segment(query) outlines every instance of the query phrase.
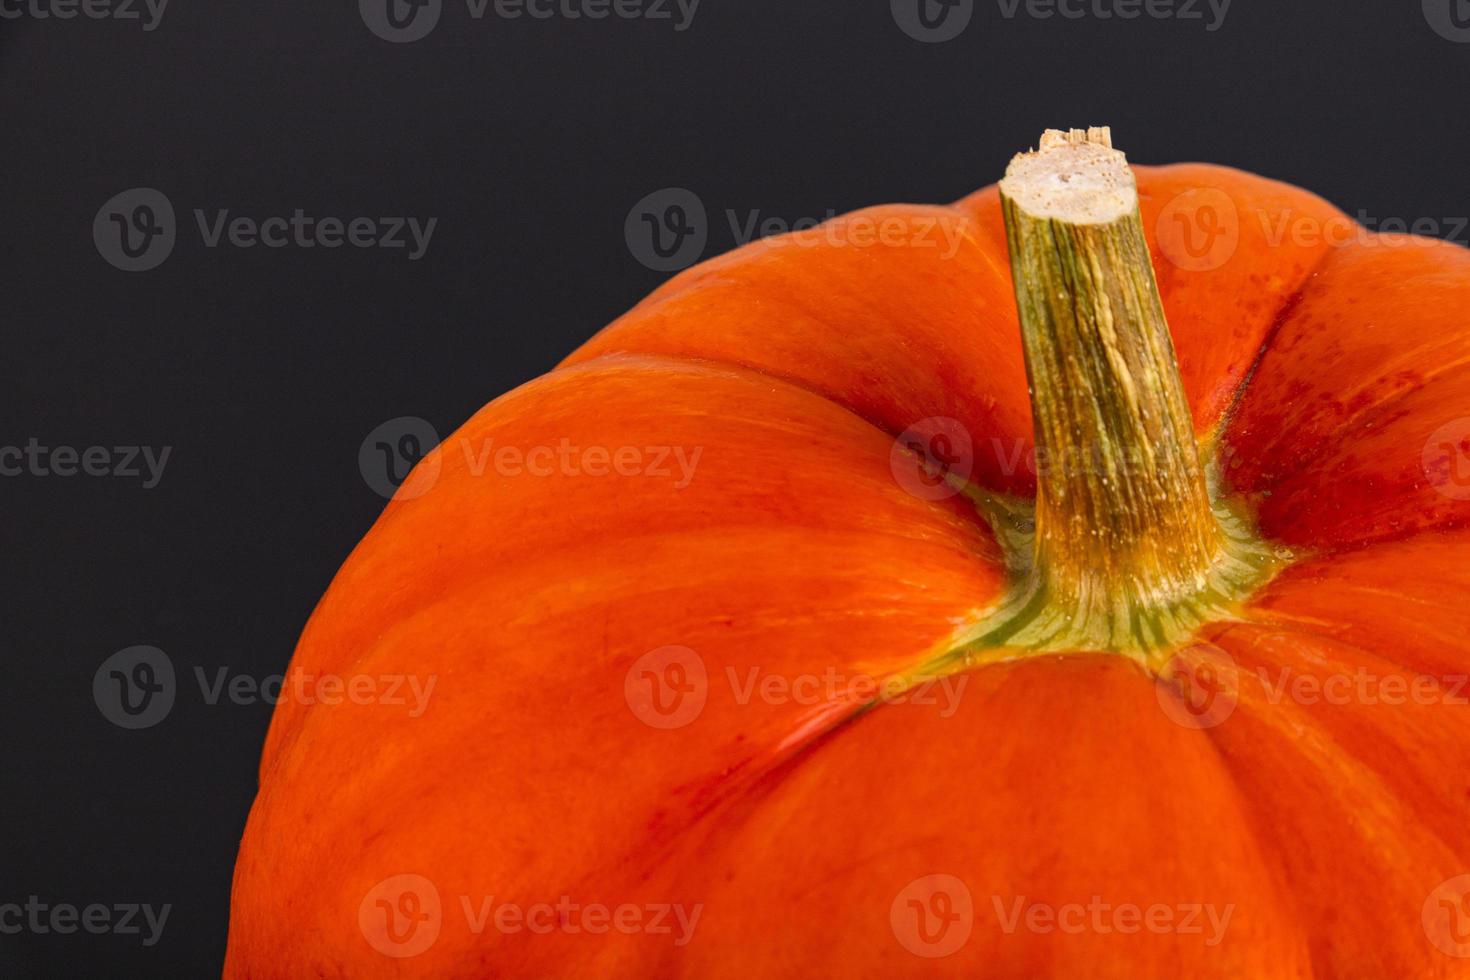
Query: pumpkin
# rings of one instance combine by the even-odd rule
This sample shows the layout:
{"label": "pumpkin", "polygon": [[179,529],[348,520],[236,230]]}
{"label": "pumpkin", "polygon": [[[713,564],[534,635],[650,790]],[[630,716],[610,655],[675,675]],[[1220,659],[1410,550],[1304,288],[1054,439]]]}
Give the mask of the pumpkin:
{"label": "pumpkin", "polygon": [[[1368,233],[1310,192],[1216,165],[1128,167],[1104,130],[1050,132],[1001,182],[949,206],[893,205],[855,212],[814,230],[758,241],[678,274],[546,375],[493,401],[422,461],[332,582],[301,636],[272,722],[235,874],[226,977],[533,976],[1441,977],[1470,975],[1470,528],[1470,252],[1414,236]],[[433,691],[424,704],[388,696],[396,683]]]}

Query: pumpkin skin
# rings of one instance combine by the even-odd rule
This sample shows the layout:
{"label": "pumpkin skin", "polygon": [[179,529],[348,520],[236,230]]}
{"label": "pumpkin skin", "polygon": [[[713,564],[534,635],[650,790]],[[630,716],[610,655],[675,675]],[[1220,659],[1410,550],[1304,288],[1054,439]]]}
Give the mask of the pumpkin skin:
{"label": "pumpkin skin", "polygon": [[[960,419],[974,442],[973,484],[1010,494],[1032,494],[1030,410],[999,199],[991,187],[948,207],[888,206],[837,218],[819,237],[764,239],[677,275],[548,374],[492,402],[423,462],[341,570],[306,626],[287,677],[411,675],[437,682],[420,718],[387,704],[306,704],[283,696],[273,719],[234,880],[226,977],[979,975],[990,977],[1444,977],[1470,974],[1429,914],[1440,884],[1470,871],[1470,711],[1455,679],[1470,669],[1470,502],[1425,474],[1426,443],[1470,409],[1470,251],[1407,236],[1279,234],[1281,228],[1351,228],[1342,213],[1305,191],[1222,167],[1134,167],[1146,231],[1199,439],[1218,438],[1227,482],[1254,507],[1261,535],[1297,556],[1230,620],[1204,626],[1180,657],[1226,653],[1238,667],[1233,713],[1212,727],[1184,725],[1169,705],[1186,694],[1123,656],[1087,651],[1016,659],[966,671],[961,695],[866,706],[850,689],[810,698],[735,696],[751,677],[888,677],[915,667],[1003,594],[1007,575],[994,534],[963,496],[921,500],[894,478],[894,436],[925,417]],[[648,474],[496,476],[460,449],[498,446],[702,447],[688,486]],[[664,933],[471,929],[461,896],[478,916],[482,902],[700,907],[687,944]],[[641,657],[669,644],[694,650],[709,679],[702,711],[674,730],[647,725],[625,694]],[[1219,939],[1201,913],[1198,931],[1004,926],[1016,908],[1085,906],[1096,896],[1111,905],[1232,908]],[[437,937],[408,957],[380,953],[361,912],[382,881],[420,875],[438,895]],[[974,905],[968,937],[946,956],[915,955],[903,908],[928,875],[959,878]],[[1169,214],[1199,193],[1234,204],[1235,252],[1215,268],[1188,269],[1192,229]],[[1431,685],[1432,699],[1282,697],[1281,680],[1366,676]],[[857,246],[842,230],[885,220],[912,229],[906,244]]]}

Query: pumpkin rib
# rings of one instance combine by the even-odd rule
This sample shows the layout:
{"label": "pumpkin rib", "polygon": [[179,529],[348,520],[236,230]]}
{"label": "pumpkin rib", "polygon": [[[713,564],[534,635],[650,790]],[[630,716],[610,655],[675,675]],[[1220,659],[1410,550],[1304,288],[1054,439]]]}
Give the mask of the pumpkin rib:
{"label": "pumpkin rib", "polygon": [[[577,363],[611,351],[690,355],[735,365],[802,386],[842,405],[892,436],[927,418],[955,419],[971,436],[975,467],[972,484],[1006,492],[1029,493],[1035,482],[1027,466],[1030,443],[1030,412],[1012,290],[1006,265],[968,225],[969,217],[951,207],[893,207],[863,209],[827,222],[808,240],[795,233],[746,245],[714,260],[714,271],[678,277],[598,333],[562,363]],[[857,228],[884,224],[907,235],[906,244],[854,244]],[[806,299],[815,293],[825,297],[819,308]],[[925,283],[918,293],[907,284]]]}
{"label": "pumpkin rib", "polygon": [[[613,348],[589,356],[586,360],[564,361],[556,366],[553,371],[593,364],[606,358],[641,357],[653,356],[690,364],[720,366],[749,371],[778,382],[799,388],[850,413],[891,438],[896,438],[901,434],[894,426],[873,415],[846,403],[833,391],[824,389],[797,375],[775,371],[756,362],[679,353],[653,355],[634,349]],[[960,493],[983,492],[983,488],[967,481]]]}
{"label": "pumpkin rib", "polygon": [[[1256,499],[1262,533],[1291,545],[1335,552],[1375,541],[1397,540],[1419,531],[1454,529],[1470,522],[1470,502],[1432,486],[1422,459],[1432,432],[1470,406],[1470,374],[1461,367],[1467,327],[1460,312],[1470,300],[1470,251],[1440,242],[1406,236],[1379,236],[1338,247],[1291,311],[1241,399],[1223,441],[1229,451],[1228,479],[1237,490]],[[1414,324],[1408,337],[1397,325]]]}
{"label": "pumpkin rib", "polygon": [[1308,274],[1297,286],[1280,306],[1249,366],[1234,390],[1228,405],[1220,417],[1215,433],[1215,444],[1222,443],[1245,396],[1268,352],[1272,348],[1277,336],[1299,302],[1308,285],[1330,258],[1331,251],[1320,255]]}
{"label": "pumpkin rib", "polygon": [[[1346,554],[1377,544],[1401,542],[1427,534],[1457,531],[1470,526],[1470,510],[1457,502],[1447,502],[1422,491],[1416,499],[1405,494],[1390,497],[1382,485],[1358,475],[1350,474],[1337,482],[1353,489],[1358,495],[1359,512],[1347,514],[1331,524],[1322,524],[1322,510],[1305,506],[1298,496],[1284,502],[1278,497],[1267,498],[1258,507],[1263,534],[1272,539],[1282,541],[1299,550],[1304,546],[1321,555]],[[1416,475],[1409,489],[1426,490],[1429,484]],[[1342,536],[1342,532],[1354,532],[1356,523],[1365,526],[1365,531]]]}
{"label": "pumpkin rib", "polygon": [[[488,574],[478,577],[468,577],[456,583],[452,592],[438,596],[427,604],[399,613],[387,631],[376,637],[372,643],[360,649],[352,660],[339,664],[335,671],[345,676],[377,676],[377,666],[395,667],[400,641],[413,635],[424,623],[458,610],[460,602],[475,592],[495,583],[496,575]],[[272,770],[260,773],[263,782],[301,740],[309,734],[315,723],[329,723],[334,719],[330,712],[307,709],[300,712],[293,727],[283,732],[270,760]],[[645,589],[643,594],[651,598],[677,595],[684,588],[672,585],[662,589]],[[882,610],[863,610],[864,618],[884,615]],[[528,570],[535,571],[535,565],[527,565]]]}
{"label": "pumpkin rib", "polygon": [[[1214,624],[1222,629],[1214,635],[1234,629],[1249,629],[1264,635],[1303,638],[1318,642],[1320,650],[1340,649],[1377,662],[1408,678],[1413,670],[1385,651],[1371,648],[1316,629],[1278,620],[1255,620],[1241,624]],[[1461,717],[1453,719],[1463,730],[1444,734],[1443,738],[1426,740],[1427,744],[1402,751],[1394,759],[1384,759],[1379,766],[1344,746],[1343,751],[1371,771],[1386,784],[1396,777],[1401,777],[1432,749],[1470,745],[1470,712],[1459,712]],[[1466,804],[1451,825],[1429,828],[1445,849],[1470,862],[1470,840],[1456,834],[1470,819],[1470,804]],[[1405,806],[1413,806],[1418,802],[1435,798],[1435,790],[1443,785],[1443,773],[1437,772],[1434,779],[1422,778],[1410,793],[1406,790],[1396,793]],[[1454,712],[1460,707],[1449,700],[1450,691],[1441,678],[1425,674],[1418,676],[1432,683],[1435,693],[1428,705],[1434,709]],[[1414,728],[1401,717],[1395,717],[1396,729],[1405,730]],[[1380,750],[1387,743],[1380,738],[1369,743]],[[1331,722],[1338,720],[1329,712],[1323,712],[1324,721]],[[1346,678],[1347,674],[1339,672],[1328,676]],[[1345,706],[1334,702],[1331,706],[1335,711]],[[1334,744],[1342,741],[1327,731]],[[1343,730],[1349,727],[1340,723],[1334,729]],[[1346,707],[1362,708],[1364,705],[1350,704]],[[1290,671],[1292,665],[1283,663],[1283,667]],[[1306,676],[1310,671],[1304,670],[1298,676]],[[1365,727],[1359,722],[1352,727]],[[1316,693],[1306,696],[1317,699]]]}
{"label": "pumpkin rib", "polygon": [[1247,615],[1288,616],[1294,621],[1336,624],[1336,632],[1326,634],[1328,638],[1374,649],[1394,649],[1396,661],[1407,670],[1445,673],[1470,670],[1470,658],[1463,641],[1470,618],[1462,598],[1470,588],[1470,571],[1460,559],[1470,546],[1470,530],[1462,529],[1446,533],[1421,534],[1304,561],[1292,566],[1254,597],[1247,610]]}
{"label": "pumpkin rib", "polygon": [[[1440,882],[1463,871],[1464,852],[1449,845],[1442,833],[1421,824],[1417,809],[1425,800],[1404,798],[1401,773],[1386,761],[1377,769],[1357,753],[1381,750],[1366,735],[1356,751],[1347,750],[1307,707],[1288,700],[1272,701],[1251,673],[1241,669],[1238,707],[1225,721],[1209,730],[1240,790],[1255,804],[1248,811],[1262,843],[1278,856],[1310,927],[1315,971],[1325,976],[1424,976],[1445,963],[1427,943],[1417,921],[1423,901]],[[1255,646],[1239,639],[1240,623],[1213,634],[1213,641],[1248,667]],[[1323,820],[1324,805],[1331,802],[1336,819]],[[1383,929],[1384,923],[1402,923],[1398,929]],[[1400,777],[1397,788],[1388,777]]]}
{"label": "pumpkin rib", "polygon": [[[433,513],[450,505],[444,498],[454,480],[462,478],[471,490],[484,486],[470,472],[466,455],[449,451],[451,445],[479,445],[506,425],[523,425],[534,413],[541,428],[555,433],[568,411],[547,412],[540,402],[592,384],[615,392],[620,374],[631,372],[637,384],[653,384],[661,377],[680,376],[686,385],[702,379],[736,386],[764,399],[769,389],[787,401],[809,399],[827,418],[826,429],[841,429],[838,419],[854,434],[872,429],[866,422],[842,406],[801,389],[735,367],[694,363],[655,355],[634,355],[549,374],[490,403],[420,463],[415,472],[440,466],[437,482],[419,499],[395,499],[341,569],[306,627],[293,667],[341,671],[351,665],[343,661],[315,664],[306,653],[318,630],[343,614],[337,610],[336,596],[372,581],[374,589],[394,599],[380,609],[369,594],[357,600],[387,622],[411,613],[399,588],[422,588],[422,584],[401,568],[434,567],[442,580],[445,556],[423,551],[426,540],[419,528],[426,520],[433,534]],[[974,508],[961,496],[947,501],[926,501],[904,492],[889,472],[885,452],[883,470],[867,485],[882,491],[888,499],[902,503],[902,511],[946,518],[920,538],[893,537],[893,546],[904,540],[908,549],[925,540],[943,540],[949,549],[958,544],[990,568],[996,582],[1004,573],[1004,560],[986,522],[976,519]],[[652,439],[661,439],[674,408],[651,397],[643,400]],[[296,710],[289,704],[274,714],[265,756],[272,754],[276,728]],[[479,547],[504,559],[505,535],[491,535]],[[375,551],[384,552],[383,538],[395,541],[387,556],[373,555],[370,568],[358,568],[368,559],[369,542],[377,542]],[[395,567],[392,578],[403,584],[397,587],[372,577],[385,567]],[[865,437],[874,452],[887,445],[887,438],[876,432]],[[354,622],[348,634],[368,638],[372,635],[364,623]],[[470,589],[476,576],[458,573],[455,588]],[[768,432],[772,424],[763,414],[746,423]],[[985,603],[988,595],[982,586],[973,597],[976,605]],[[463,542],[468,537],[463,529],[456,529],[452,541]],[[475,497],[465,497],[463,506],[468,513],[475,505]],[[557,546],[564,549],[572,543],[571,530]],[[527,490],[526,486],[500,487],[501,492]],[[646,532],[668,534],[670,529],[662,525]],[[745,521],[759,520],[759,512],[748,512]],[[564,487],[580,489],[584,486],[571,479]],[[411,474],[404,484],[411,487],[417,477]],[[709,435],[701,431],[698,438],[709,441]],[[515,506],[531,506],[530,498]],[[857,490],[846,486],[844,496]],[[509,422],[495,423],[503,415]],[[692,420],[704,415],[685,415]]]}
{"label": "pumpkin rib", "polygon": [[[1299,222],[1327,228],[1332,222],[1356,223],[1327,201],[1303,189],[1231,167],[1198,163],[1184,163],[1161,166],[1135,166],[1142,214],[1161,293],[1174,334],[1183,379],[1195,413],[1197,432],[1216,433],[1282,310],[1312,278],[1319,263],[1333,250],[1329,244],[1296,241],[1281,232]],[[1223,260],[1209,257],[1201,269],[1191,264],[1193,233],[1205,225],[1205,215],[1231,209],[1220,221],[1235,245]],[[1227,390],[1216,379],[1229,380],[1234,372],[1231,356],[1248,359]]]}
{"label": "pumpkin rib", "polygon": [[[384,961],[357,933],[356,903],[391,868],[427,875],[448,895],[488,887],[535,891],[560,885],[571,869],[602,867],[613,847],[642,848],[719,804],[735,787],[853,709],[842,697],[812,706],[711,697],[697,723],[660,733],[640,722],[624,699],[624,677],[638,657],[660,643],[686,644],[704,658],[714,679],[725,666],[793,677],[826,669],[884,677],[922,659],[1003,580],[989,532],[963,517],[968,501],[920,501],[898,486],[890,469],[891,440],[853,414],[804,390],[740,370],[638,356],[557,372],[484,409],[440,449],[438,481],[421,497],[396,501],[342,568],[308,626],[291,664],[293,673],[427,674],[442,679],[424,720],[384,706],[278,704],[263,762],[264,786],[246,829],[232,921],[230,974],[271,973],[272,951],[289,942],[302,969],[344,961],[347,973],[374,974]],[[696,479],[681,493],[639,477],[478,480],[455,443],[494,434],[498,444],[536,444],[559,433],[589,445],[704,439],[709,447]],[[418,967],[463,954],[476,937],[444,936]],[[556,849],[519,854],[512,842],[555,831]],[[617,529],[631,520],[651,543],[630,546]],[[537,726],[548,717],[560,718],[558,740],[543,739]],[[264,843],[285,836],[296,839],[294,857]],[[591,518],[608,530],[571,545]],[[538,775],[551,768],[574,775],[572,786]],[[461,846],[468,834],[483,844],[467,857]],[[497,814],[487,827],[466,824],[485,812]],[[538,519],[551,499],[559,520]],[[258,907],[243,897],[252,894],[273,896]],[[323,780],[324,764],[344,777]]]}
{"label": "pumpkin rib", "polygon": [[797,376],[784,376],[755,363],[745,363],[733,360],[680,353],[651,355],[645,352],[631,349],[615,349],[595,354],[587,359],[573,362],[564,361],[553,368],[553,372],[596,364],[607,359],[635,358],[650,357],[689,364],[741,370],[761,376],[772,381],[798,388],[839,408],[868,424],[890,438],[896,438],[899,434],[878,418],[874,418],[842,402],[830,391],[826,391]]}
{"label": "pumpkin rib", "polygon": [[[1188,901],[1238,893],[1237,888],[1204,888],[1199,880],[1251,881],[1251,895],[1285,897],[1253,833],[1219,818],[1244,804],[1220,759],[1218,775],[1208,775],[1216,750],[1202,732],[1177,728],[1158,711],[1152,682],[1135,665],[1103,655],[1081,655],[1056,662],[1014,661],[970,672],[980,692],[968,691],[955,718],[918,705],[886,704],[849,722],[840,735],[816,743],[803,763],[767,773],[674,862],[683,892],[703,895],[713,916],[745,895],[763,895],[760,910],[742,908],[732,933],[685,965],[688,976],[748,976],[750,968],[803,976],[830,962],[861,963],[872,976],[911,973],[916,961],[894,941],[888,904],[908,881],[932,873],[955,874],[975,892],[975,930],[962,950],[935,965],[968,976],[983,964],[986,976],[1075,975],[1102,976],[1166,975],[1302,977],[1306,947],[1284,906],[1240,910],[1214,960],[1184,956],[1194,937],[1003,934],[987,899],[1025,896],[1040,902],[1086,901],[1095,889],[1114,902]],[[1123,718],[1095,719],[1120,746],[1111,763],[1100,767],[1064,746],[1087,735],[1076,730],[1075,699],[1114,704],[1119,690],[1131,691]],[[797,906],[808,910],[840,907],[846,927],[832,934],[795,924],[782,910]],[[760,841],[783,859],[745,868],[731,860]],[[1196,850],[1191,830],[1211,818],[1220,829],[1214,850]],[[1153,734],[1186,740],[1161,760],[1140,748]],[[953,769],[961,760],[968,775],[963,784],[927,781],[924,771]],[[1046,798],[1082,791],[1092,803],[1081,807],[1049,808]],[[1197,884],[1164,885],[1148,877],[1163,868],[1180,869]],[[1150,800],[1196,811],[1195,820],[1154,813]],[[1185,792],[1158,777],[1160,765],[1200,792]],[[1016,833],[1039,834],[1042,844],[1003,846]],[[702,869],[741,867],[733,885]],[[1137,847],[1151,855],[1145,868],[1123,856]],[[908,814],[907,827],[885,817],[890,807]],[[1177,847],[1161,856],[1161,837]],[[919,751],[925,766],[905,764]],[[1104,826],[1119,837],[1103,841]],[[1028,723],[1010,717],[1039,715]]]}
{"label": "pumpkin rib", "polygon": [[[1310,946],[1311,937],[1302,923],[1303,903],[1287,872],[1280,862],[1266,859],[1276,848],[1275,839],[1259,821],[1252,819],[1255,798],[1236,776],[1230,761],[1212,733],[1212,729],[1206,728],[1207,741],[1213,756],[1229,784],[1233,797],[1250,828],[1250,835],[1260,850],[1262,871],[1274,885],[1278,902],[1284,906],[1283,913],[1290,912],[1290,920],[1297,924],[1297,933],[1304,946]],[[1313,980],[1320,974],[1310,954],[1298,980]],[[1200,634],[1204,634],[1214,623],[1201,628]]]}

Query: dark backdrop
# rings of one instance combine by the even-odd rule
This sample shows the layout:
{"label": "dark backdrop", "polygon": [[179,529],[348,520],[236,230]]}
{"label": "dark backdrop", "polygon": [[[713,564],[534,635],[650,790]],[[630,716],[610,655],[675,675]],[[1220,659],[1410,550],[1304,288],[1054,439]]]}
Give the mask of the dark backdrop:
{"label": "dark backdrop", "polygon": [[[642,264],[623,227],[634,202],[665,187],[689,188],[707,210],[708,256],[733,245],[728,218],[794,221],[885,201],[948,201],[991,181],[1044,127],[1107,123],[1136,162],[1210,159],[1309,186],[1354,215],[1430,220],[1462,240],[1470,128],[1470,7],[1461,0],[1351,4],[1333,0],[1235,0],[1222,23],[1201,1],[1200,19],[1068,17],[978,0],[966,29],[943,44],[910,38],[886,0],[704,0],[684,31],[671,20],[471,17],[465,0],[446,0],[435,29],[411,44],[380,40],[353,3],[171,1],[153,31],[136,19],[0,19],[0,269],[1,447],[105,447],[110,475],[60,475],[46,462],[0,478],[0,699],[0,903],[171,905],[162,936],[23,931],[0,936],[0,975],[210,976],[222,964],[232,867],[271,707],[249,696],[209,703],[193,672],[261,680],[282,670],[317,596],[384,504],[358,463],[364,437],[386,420],[413,415],[445,434],[490,398],[542,372],[667,275]],[[193,209],[236,215],[439,219],[425,255],[411,262],[405,249],[205,246]],[[172,710],[148,728],[126,729],[94,678],[109,656],[139,644],[163,650],[178,675]],[[106,261],[141,198],[105,201],[140,186],[162,192],[177,213],[174,250],[151,271],[123,272]],[[129,475],[123,446],[171,452],[157,485]]]}

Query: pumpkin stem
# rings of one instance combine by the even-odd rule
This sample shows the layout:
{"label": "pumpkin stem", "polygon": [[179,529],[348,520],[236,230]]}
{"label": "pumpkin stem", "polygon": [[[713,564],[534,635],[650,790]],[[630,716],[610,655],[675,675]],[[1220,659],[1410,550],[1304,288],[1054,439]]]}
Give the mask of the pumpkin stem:
{"label": "pumpkin stem", "polygon": [[1074,627],[1088,622],[1103,627],[1087,631],[1106,637],[1150,610],[1163,609],[1205,590],[1226,542],[1211,502],[1171,339],[1144,236],[1135,182],[1124,155],[1112,147],[1108,128],[1045,132],[1036,151],[1015,156],[1000,186],[1033,409],[1038,478],[1033,567],[1048,606],[1072,611]]}

